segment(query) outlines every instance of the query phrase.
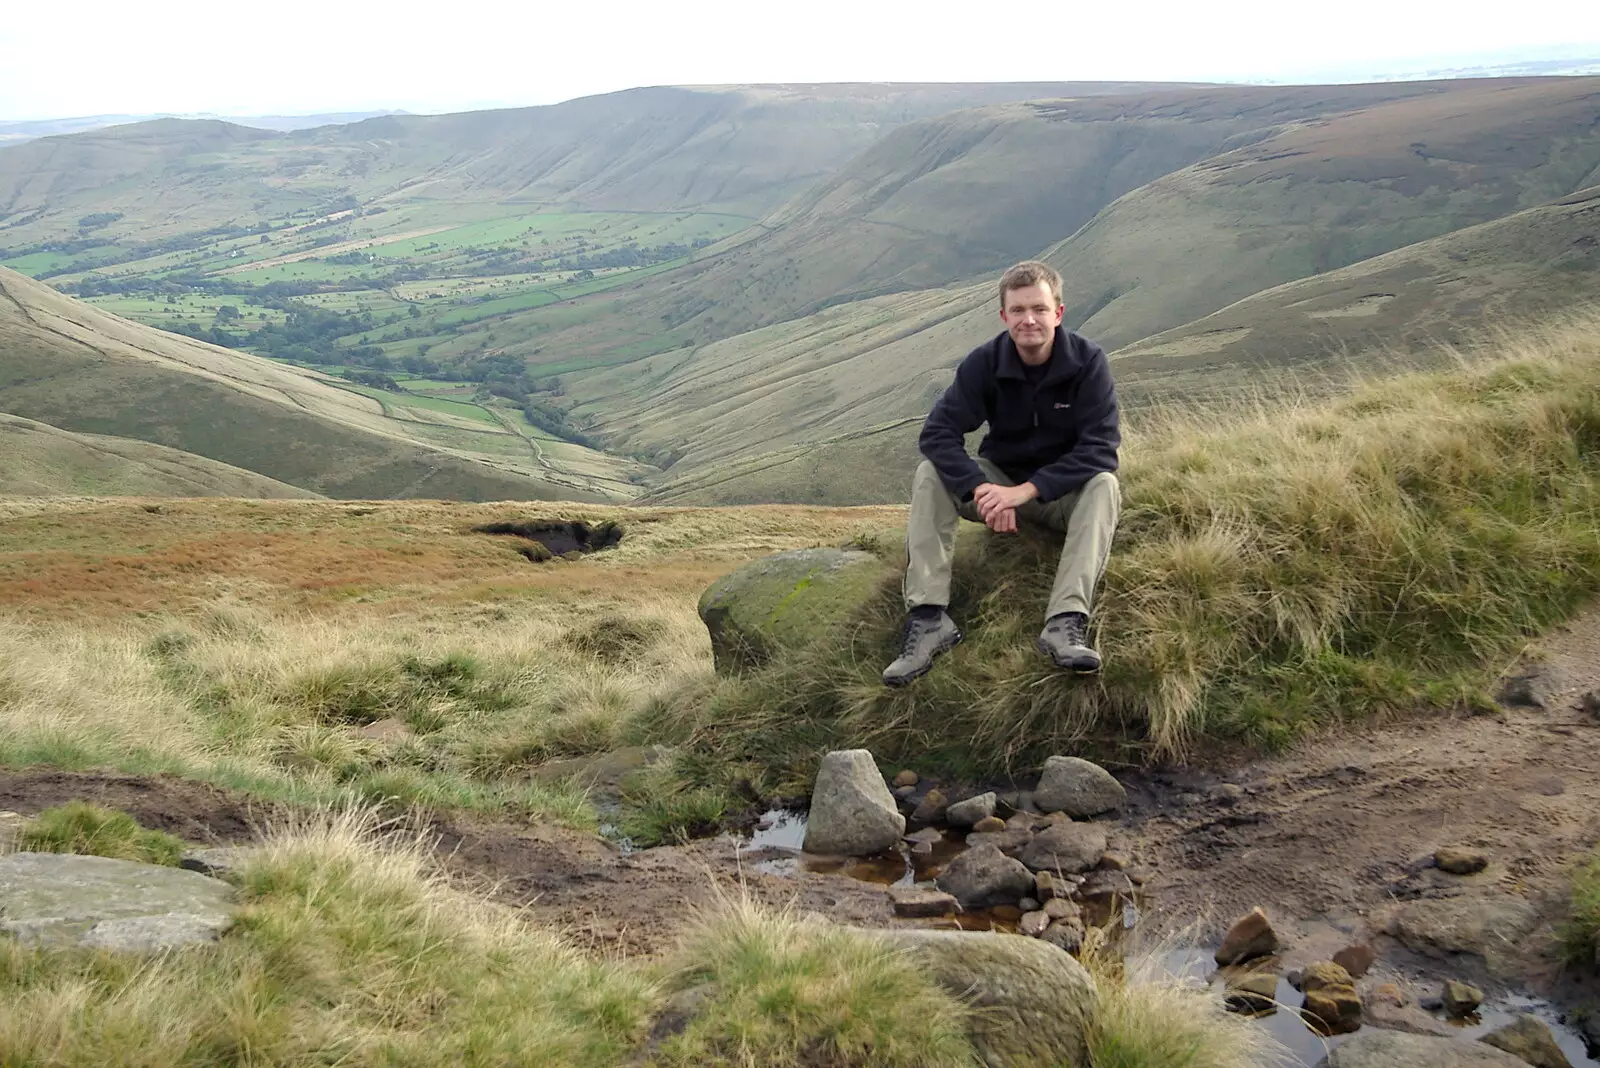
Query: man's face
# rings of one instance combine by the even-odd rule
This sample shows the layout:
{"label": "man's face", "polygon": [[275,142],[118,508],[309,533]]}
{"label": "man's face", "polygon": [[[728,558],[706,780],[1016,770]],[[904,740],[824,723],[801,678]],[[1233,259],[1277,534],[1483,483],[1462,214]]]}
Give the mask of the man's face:
{"label": "man's face", "polygon": [[1001,317],[1018,348],[1038,348],[1052,336],[1064,316],[1064,306],[1058,302],[1048,285],[1042,283],[1007,290],[1001,312]]}

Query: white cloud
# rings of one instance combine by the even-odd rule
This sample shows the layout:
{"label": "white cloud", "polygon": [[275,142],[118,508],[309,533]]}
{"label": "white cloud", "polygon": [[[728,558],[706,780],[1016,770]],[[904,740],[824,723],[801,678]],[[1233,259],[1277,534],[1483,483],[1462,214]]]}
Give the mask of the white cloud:
{"label": "white cloud", "polygon": [[1525,0],[1515,5],[1457,0],[1347,0],[1334,6],[1234,0],[1205,4],[1152,0],[1143,3],[942,5],[936,0],[825,0],[780,4],[725,0],[613,0],[598,4],[474,0],[430,4],[281,0],[270,5],[229,5],[181,0],[159,5],[128,5],[125,0],[79,0],[71,5],[20,5],[0,19],[0,118],[167,111],[260,114],[398,107],[421,112],[546,102],[640,85],[763,81],[1250,80],[1356,76],[1396,67],[1413,70],[1433,57],[1600,44],[1600,19],[1593,18],[1593,0]]}

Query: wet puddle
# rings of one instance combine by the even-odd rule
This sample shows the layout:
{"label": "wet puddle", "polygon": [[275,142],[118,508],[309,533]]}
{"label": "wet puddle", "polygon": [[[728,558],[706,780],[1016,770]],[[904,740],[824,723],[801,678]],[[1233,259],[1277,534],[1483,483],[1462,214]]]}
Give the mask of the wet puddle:
{"label": "wet puddle", "polygon": [[[1549,1026],[1559,1046],[1573,1065],[1600,1063],[1588,1057],[1582,1036],[1561,1022],[1559,1012],[1546,1001],[1526,996],[1504,996],[1493,1000],[1467,1021],[1458,1023],[1435,1016],[1461,1038],[1476,1039],[1512,1022],[1520,1014],[1532,1014]],[[1285,979],[1280,976],[1274,999],[1280,1007],[1254,1016],[1291,1053],[1297,1064],[1311,1066],[1318,1064],[1329,1051],[1360,1032],[1325,1037],[1306,1023],[1298,1010],[1305,998]],[[1169,951],[1161,956],[1161,970],[1174,977],[1212,986],[1221,994],[1224,982],[1216,972],[1211,950],[1197,948]]]}
{"label": "wet puddle", "polygon": [[[885,886],[931,886],[939,871],[964,849],[964,834],[948,830],[916,832],[895,851],[862,858],[813,856],[802,851],[807,817],[802,813],[778,809],[765,814],[741,846],[741,853],[751,858],[756,871],[789,876],[797,872],[834,873]],[[1518,1014],[1532,1014],[1546,1023],[1573,1066],[1600,1063],[1588,1057],[1582,1036],[1560,1021],[1559,1013],[1547,1002],[1526,996],[1508,996],[1496,999],[1465,1023],[1451,1025],[1462,1038],[1475,1039],[1513,1021]],[[1280,1007],[1255,1017],[1291,1053],[1298,1065],[1313,1066],[1351,1035],[1323,1036],[1305,1022],[1298,1011],[1304,996],[1280,976],[1275,998]],[[1105,927],[1118,922],[1124,931],[1135,928],[1144,896],[1129,883],[1124,891],[1112,889],[1081,901],[1087,925]],[[1193,948],[1169,951],[1160,956],[1160,970],[1174,977],[1215,987],[1220,997],[1224,983],[1217,973],[1210,949]],[[1014,931],[1020,915],[1015,908],[1000,908],[959,914],[953,920],[961,929]]]}

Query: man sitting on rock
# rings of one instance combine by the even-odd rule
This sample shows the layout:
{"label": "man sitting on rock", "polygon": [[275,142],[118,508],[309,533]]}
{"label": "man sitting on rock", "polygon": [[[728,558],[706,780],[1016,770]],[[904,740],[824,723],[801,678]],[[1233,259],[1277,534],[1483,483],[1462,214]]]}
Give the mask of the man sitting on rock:
{"label": "man sitting on rock", "polygon": [[[919,447],[925,458],[914,476],[907,542],[909,561],[903,585],[908,612],[900,655],[882,674],[886,685],[903,686],[929,671],[935,658],[961,642],[963,634],[948,614],[953,550],[959,517],[983,523],[999,534],[1017,533],[1019,521],[1041,525],[1066,535],[1048,604],[1046,624],[1035,645],[1060,668],[1083,674],[1098,673],[1102,659],[1088,643],[1087,632],[1092,595],[1105,565],[1119,515],[1120,491],[1116,475],[1120,437],[1117,400],[1107,359],[1100,347],[1062,328],[1061,276],[1046,264],[1030,261],[1011,267],[1000,279],[1001,318],[1007,330],[967,355],[958,366],[955,379],[933,408],[920,434]],[[964,435],[987,421],[989,428],[975,459],[966,453]]]}

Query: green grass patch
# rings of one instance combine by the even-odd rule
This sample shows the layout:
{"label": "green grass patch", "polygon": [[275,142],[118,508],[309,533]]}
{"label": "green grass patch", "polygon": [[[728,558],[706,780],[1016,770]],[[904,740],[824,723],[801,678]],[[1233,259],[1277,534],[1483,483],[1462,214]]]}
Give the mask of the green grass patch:
{"label": "green grass patch", "polygon": [[992,774],[1086,747],[1137,760],[1178,756],[1209,737],[1279,745],[1317,726],[1394,711],[1476,703],[1489,679],[1533,635],[1574,612],[1600,589],[1600,329],[1587,325],[1508,344],[1515,357],[1446,374],[1397,377],[1327,403],[1269,411],[1214,412],[1144,432],[1125,451],[1123,517],[1094,620],[1106,670],[1094,680],[1063,676],[1034,651],[1060,542],[1044,537],[995,536],[966,524],[958,543],[951,611],[968,636],[932,673],[901,691],[883,687],[878,674],[894,654],[901,611],[897,577],[849,619],[752,675],[695,688],[652,706],[641,726],[656,740],[681,742],[746,766],[752,779],[779,793],[805,787],[819,752],[864,746],[886,761],[938,762],[957,773]]}
{"label": "green grass patch", "polygon": [[1575,964],[1593,966],[1600,963],[1600,852],[1578,865],[1572,876],[1570,914],[1562,932],[1567,957]]}
{"label": "green grass patch", "polygon": [[183,842],[170,834],[141,827],[129,814],[78,801],[44,810],[20,827],[16,841],[18,851],[82,854],[169,866],[178,865],[184,848]]}
{"label": "green grass patch", "polygon": [[964,1030],[968,1010],[897,956],[860,932],[791,914],[771,914],[745,902],[728,904],[699,924],[686,938],[671,975],[678,989],[697,991],[701,1005],[683,1031],[664,1040],[654,1062],[664,1066],[712,1066],[782,1068],[836,1065],[864,1068],[964,1068],[978,1063]]}

